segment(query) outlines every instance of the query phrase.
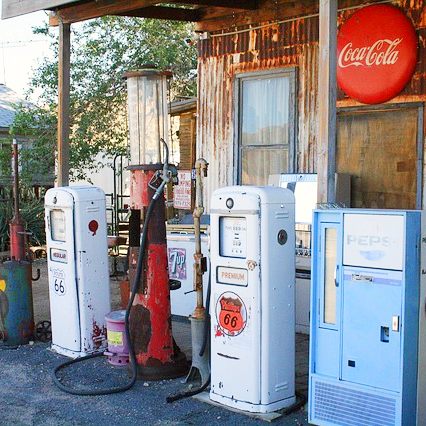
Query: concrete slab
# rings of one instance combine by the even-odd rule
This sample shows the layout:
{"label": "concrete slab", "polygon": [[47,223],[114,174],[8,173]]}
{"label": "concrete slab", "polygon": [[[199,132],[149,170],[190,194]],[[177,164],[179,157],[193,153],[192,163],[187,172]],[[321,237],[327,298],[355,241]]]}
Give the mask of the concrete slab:
{"label": "concrete slab", "polygon": [[[254,419],[260,420],[268,422],[271,422],[283,416],[283,414],[279,412],[263,413],[254,413],[238,410],[231,407],[227,407],[226,409],[235,413],[241,414],[245,415]],[[203,392],[198,395],[194,396],[193,398],[199,401],[213,405],[219,407],[223,407],[222,405],[216,402],[211,400],[208,392]]]}

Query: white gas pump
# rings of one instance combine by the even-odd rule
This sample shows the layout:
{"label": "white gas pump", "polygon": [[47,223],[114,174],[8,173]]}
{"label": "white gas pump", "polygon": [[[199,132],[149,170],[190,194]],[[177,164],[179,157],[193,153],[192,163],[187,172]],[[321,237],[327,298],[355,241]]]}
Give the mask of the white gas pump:
{"label": "white gas pump", "polygon": [[211,316],[211,385],[210,398],[225,405],[246,411],[262,413],[270,412],[292,405],[295,401],[295,275],[294,194],[288,189],[269,187],[235,186],[214,191],[211,204],[211,277],[212,289],[210,310]]}
{"label": "white gas pump", "polygon": [[75,357],[83,356],[106,346],[106,337],[105,316],[110,310],[110,295],[107,250],[107,237],[105,195],[101,189],[89,186],[56,187],[47,191],[45,198],[45,211],[50,305],[52,329],[52,349],[66,356]]}

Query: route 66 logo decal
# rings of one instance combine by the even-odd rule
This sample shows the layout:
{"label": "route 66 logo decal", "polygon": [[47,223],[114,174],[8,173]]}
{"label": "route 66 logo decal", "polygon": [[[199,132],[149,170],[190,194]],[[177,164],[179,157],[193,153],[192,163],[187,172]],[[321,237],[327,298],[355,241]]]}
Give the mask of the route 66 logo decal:
{"label": "route 66 logo decal", "polygon": [[218,324],[218,328],[225,334],[229,336],[237,336],[243,331],[247,323],[247,309],[242,299],[236,294],[232,292],[225,292],[219,296],[216,305],[216,316]]}

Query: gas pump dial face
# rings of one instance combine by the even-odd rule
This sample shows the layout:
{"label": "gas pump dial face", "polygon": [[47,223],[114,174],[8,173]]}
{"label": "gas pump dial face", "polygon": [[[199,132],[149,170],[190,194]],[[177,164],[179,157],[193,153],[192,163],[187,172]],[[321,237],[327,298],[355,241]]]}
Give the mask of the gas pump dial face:
{"label": "gas pump dial face", "polygon": [[66,230],[65,219],[65,214],[63,210],[55,209],[50,211],[50,216],[51,236],[52,240],[56,241],[65,242],[65,234]]}
{"label": "gas pump dial face", "polygon": [[220,230],[220,255],[226,257],[246,258],[247,230],[246,219],[237,217],[221,217],[219,222]]}

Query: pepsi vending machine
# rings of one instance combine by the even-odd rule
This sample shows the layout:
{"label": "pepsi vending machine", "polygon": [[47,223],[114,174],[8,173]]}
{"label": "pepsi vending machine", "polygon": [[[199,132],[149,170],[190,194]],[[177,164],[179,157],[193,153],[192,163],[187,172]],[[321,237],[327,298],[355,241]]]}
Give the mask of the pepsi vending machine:
{"label": "pepsi vending machine", "polygon": [[423,260],[421,246],[425,246],[421,212],[415,211],[335,209],[315,211],[313,225],[313,254],[311,300],[311,327],[309,393],[309,422],[318,425],[361,425],[365,426],[426,424],[425,349],[425,280],[426,268]]}

